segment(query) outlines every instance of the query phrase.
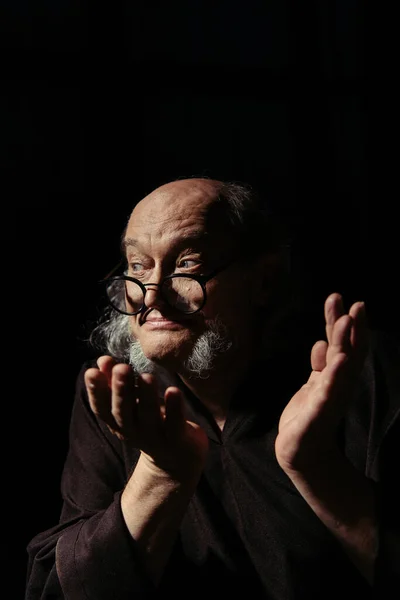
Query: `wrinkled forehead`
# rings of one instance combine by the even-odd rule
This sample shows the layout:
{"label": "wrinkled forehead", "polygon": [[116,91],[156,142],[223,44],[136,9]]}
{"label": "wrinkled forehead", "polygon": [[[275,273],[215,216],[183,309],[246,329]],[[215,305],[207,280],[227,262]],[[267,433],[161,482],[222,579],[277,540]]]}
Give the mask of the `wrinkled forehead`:
{"label": "wrinkled forehead", "polygon": [[224,233],[224,215],[225,211],[218,199],[218,185],[178,185],[162,186],[147,196],[136,205],[131,214],[126,231],[126,237],[154,236],[159,237],[170,235],[186,237],[190,235],[192,231],[198,234],[202,232],[209,237]]}

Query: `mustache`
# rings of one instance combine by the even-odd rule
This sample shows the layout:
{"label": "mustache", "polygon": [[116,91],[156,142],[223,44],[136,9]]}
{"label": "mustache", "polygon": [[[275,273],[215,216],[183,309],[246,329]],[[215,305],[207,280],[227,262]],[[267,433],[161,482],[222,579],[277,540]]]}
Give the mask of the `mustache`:
{"label": "mustache", "polygon": [[[200,334],[195,341],[187,357],[183,363],[183,367],[191,375],[198,378],[207,378],[214,365],[217,358],[231,349],[234,343],[226,327],[220,319],[218,317],[208,324],[207,329]],[[160,367],[146,357],[141,347],[139,340],[135,339],[131,342],[129,349],[129,362],[135,371],[139,373],[156,373]]]}
{"label": "mustache", "polygon": [[161,312],[160,309],[150,308],[144,307],[143,311],[139,315],[138,322],[139,326],[143,326],[144,323],[149,320],[149,315],[156,310],[157,310],[160,319],[164,319],[181,323],[189,323],[194,321],[194,318],[184,314],[183,313],[172,308],[168,308]]}

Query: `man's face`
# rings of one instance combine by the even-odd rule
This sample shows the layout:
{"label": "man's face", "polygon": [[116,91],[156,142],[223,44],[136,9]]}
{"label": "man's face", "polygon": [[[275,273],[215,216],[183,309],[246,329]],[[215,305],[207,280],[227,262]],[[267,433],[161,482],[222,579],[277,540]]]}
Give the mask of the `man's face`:
{"label": "man's face", "polygon": [[[176,273],[191,275],[207,275],[233,258],[235,249],[231,236],[224,228],[215,200],[218,193],[218,182],[203,180],[181,180],[158,188],[138,204],[132,212],[125,235],[125,240],[128,274],[144,283],[160,283],[163,277]],[[166,304],[155,286],[147,286],[145,301],[146,307],[143,312],[130,318],[133,335],[138,340],[146,357],[167,367],[177,368],[187,359],[198,337],[217,322],[222,322],[235,346],[247,343],[251,318],[251,290],[247,287],[252,277],[242,262],[234,262],[206,284],[207,298],[205,306],[198,312],[192,315],[181,314]]]}

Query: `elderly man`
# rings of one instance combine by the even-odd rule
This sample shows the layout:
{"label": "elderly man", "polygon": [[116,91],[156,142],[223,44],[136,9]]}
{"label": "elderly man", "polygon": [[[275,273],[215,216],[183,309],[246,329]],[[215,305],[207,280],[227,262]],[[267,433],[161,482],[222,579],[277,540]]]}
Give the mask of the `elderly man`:
{"label": "elderly man", "polygon": [[30,543],[26,599],[150,599],[172,594],[174,598],[199,598],[244,593],[255,599],[382,598],[399,575],[399,536],[394,453],[399,451],[399,350],[394,341],[368,329],[363,302],[356,302],[346,311],[340,293],[333,292],[324,302],[325,336],[314,339],[315,325],[304,321],[306,312],[288,279],[279,231],[252,191],[245,186],[208,179],[195,178],[172,181],[151,192],[134,207],[122,237],[123,264],[103,281],[109,306],[90,339],[100,350],[97,361],[85,363],[78,377],[70,428],[70,445],[62,477],[63,506],[58,525],[37,535]]}

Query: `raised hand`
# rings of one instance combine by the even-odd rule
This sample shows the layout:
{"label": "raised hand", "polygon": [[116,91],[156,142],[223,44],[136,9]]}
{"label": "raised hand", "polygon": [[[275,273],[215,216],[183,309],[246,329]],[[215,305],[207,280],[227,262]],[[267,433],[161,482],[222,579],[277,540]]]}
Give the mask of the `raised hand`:
{"label": "raised hand", "polygon": [[327,340],[320,340],[315,343],[311,351],[311,373],[308,380],[291,399],[281,415],[275,447],[277,460],[285,472],[305,472],[328,459],[337,452],[336,437],[338,425],[354,395],[355,388],[364,363],[368,348],[368,331],[365,314],[364,302],[357,302],[352,305],[347,314],[344,310],[341,294],[333,293],[326,299],[324,308]]}
{"label": "raised hand", "polygon": [[178,387],[171,386],[166,389],[164,395],[160,397],[154,376],[147,374],[135,377],[129,365],[116,363],[110,356],[103,356],[98,359],[98,368],[89,368],[84,375],[90,406],[95,415],[105,423],[113,434],[125,443],[140,450],[156,466],[172,475],[185,477],[190,470],[202,466],[208,449],[208,439],[203,430],[196,424],[184,418],[182,394]]}

